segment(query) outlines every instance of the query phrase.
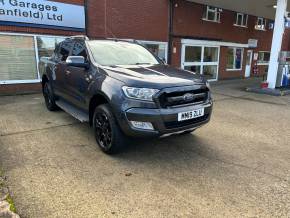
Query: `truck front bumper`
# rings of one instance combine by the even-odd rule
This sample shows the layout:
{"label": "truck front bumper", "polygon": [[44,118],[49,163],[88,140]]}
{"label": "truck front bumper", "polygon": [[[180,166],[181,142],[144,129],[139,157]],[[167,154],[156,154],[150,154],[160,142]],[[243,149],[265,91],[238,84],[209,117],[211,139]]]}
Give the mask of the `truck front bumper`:
{"label": "truck front bumper", "polygon": [[[183,107],[174,108],[166,109],[158,109],[136,108],[132,108],[127,110],[122,113],[122,122],[120,126],[125,134],[132,137],[163,137],[188,131],[194,130],[202,126],[210,121],[212,110],[213,105],[212,101],[208,101],[207,103],[198,105],[194,105]],[[189,120],[178,122],[178,114],[184,112],[200,109],[200,108],[204,108],[204,116],[197,118]],[[155,130],[146,130],[133,127],[130,121],[148,122],[152,124]]]}

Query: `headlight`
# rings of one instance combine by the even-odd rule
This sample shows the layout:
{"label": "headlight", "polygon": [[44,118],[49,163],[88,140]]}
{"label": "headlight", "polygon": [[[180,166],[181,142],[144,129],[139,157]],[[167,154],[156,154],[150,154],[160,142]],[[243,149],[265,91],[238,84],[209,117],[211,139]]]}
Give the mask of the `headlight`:
{"label": "headlight", "polygon": [[153,101],[153,96],[160,90],[154,89],[145,88],[141,88],[127,87],[125,86],[122,88],[125,95],[129,98],[137,99],[147,101]]}

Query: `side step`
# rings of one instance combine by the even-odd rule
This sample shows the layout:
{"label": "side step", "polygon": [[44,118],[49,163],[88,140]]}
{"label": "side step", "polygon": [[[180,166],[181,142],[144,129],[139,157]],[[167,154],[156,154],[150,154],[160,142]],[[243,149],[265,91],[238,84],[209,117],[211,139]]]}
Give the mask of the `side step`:
{"label": "side step", "polygon": [[62,100],[58,100],[57,102],[56,100],[56,105],[62,109],[66,112],[68,113],[81,122],[89,122],[89,115],[72,105],[68,103],[67,102]]}

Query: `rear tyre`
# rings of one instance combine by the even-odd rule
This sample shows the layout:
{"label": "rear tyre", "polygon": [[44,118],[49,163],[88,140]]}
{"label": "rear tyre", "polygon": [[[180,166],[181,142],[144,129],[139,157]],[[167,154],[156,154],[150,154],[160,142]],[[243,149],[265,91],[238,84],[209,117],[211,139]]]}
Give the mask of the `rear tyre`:
{"label": "rear tyre", "polygon": [[54,111],[58,110],[58,108],[55,102],[55,97],[52,90],[51,86],[49,82],[45,82],[44,86],[43,87],[43,94],[45,101],[46,106],[49,111]]}
{"label": "rear tyre", "polygon": [[118,125],[116,120],[108,104],[104,104],[97,107],[96,107],[93,118],[93,124],[95,135],[96,141],[103,152],[107,154],[115,154],[120,152],[125,146],[127,139],[127,138],[123,133]]}

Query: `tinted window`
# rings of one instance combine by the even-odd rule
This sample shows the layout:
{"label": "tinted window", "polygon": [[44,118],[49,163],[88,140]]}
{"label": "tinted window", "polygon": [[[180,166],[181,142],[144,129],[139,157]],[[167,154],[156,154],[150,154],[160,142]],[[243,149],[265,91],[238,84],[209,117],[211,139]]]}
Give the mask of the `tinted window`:
{"label": "tinted window", "polygon": [[94,59],[98,64],[106,66],[121,65],[135,65],[146,64],[151,65],[160,64],[158,60],[146,49],[142,46],[137,44],[125,42],[117,41],[104,41],[98,40],[100,41],[90,41],[89,46],[91,51]]}
{"label": "tinted window", "polygon": [[65,40],[65,41],[61,43],[60,50],[60,57],[61,61],[66,61],[66,60],[69,55],[72,48],[73,44],[72,40]]}
{"label": "tinted window", "polygon": [[85,43],[80,41],[76,41],[76,43],[74,45],[72,52],[72,56],[81,56],[85,58],[86,61],[87,59],[87,55],[86,50]]}

